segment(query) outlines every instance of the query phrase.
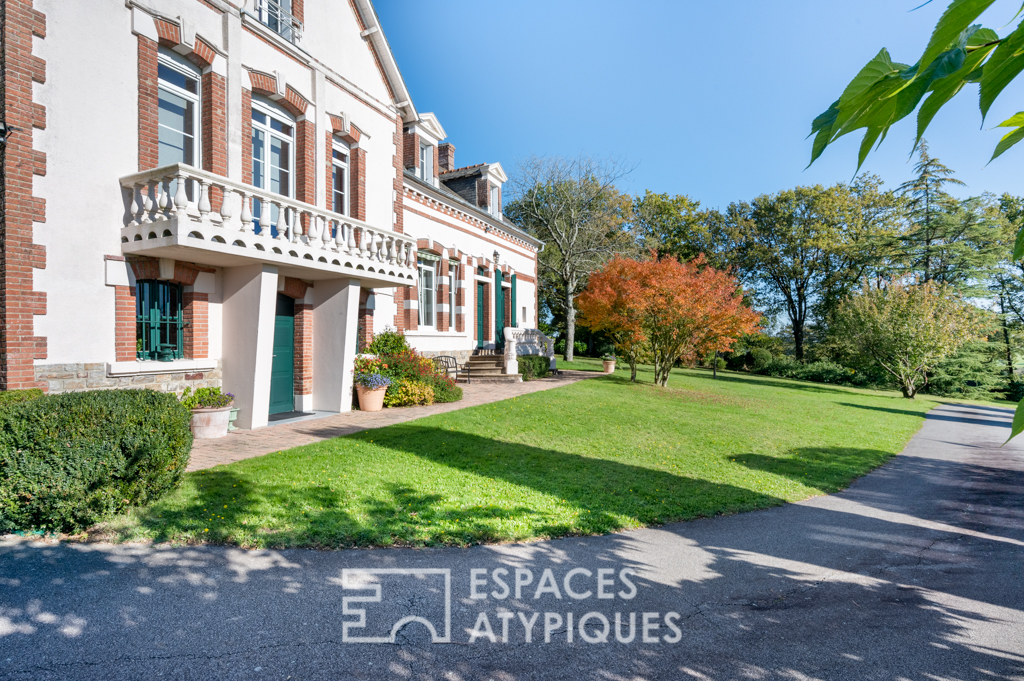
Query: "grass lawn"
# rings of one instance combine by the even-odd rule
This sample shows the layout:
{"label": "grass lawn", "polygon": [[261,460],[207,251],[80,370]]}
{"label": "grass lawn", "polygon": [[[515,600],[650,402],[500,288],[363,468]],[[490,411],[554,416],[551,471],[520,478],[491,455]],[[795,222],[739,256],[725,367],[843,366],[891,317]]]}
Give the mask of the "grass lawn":
{"label": "grass lawn", "polygon": [[[673,371],[668,389],[654,388],[649,367],[640,374],[643,384],[629,384],[627,366],[614,374],[497,403],[442,414],[189,474],[180,489],[160,502],[95,528],[91,536],[112,540],[228,543],[248,547],[313,547],[458,545],[588,534],[767,507],[839,490],[900,451],[938,400],[924,396],[910,402],[895,394],[723,372],[714,381],[708,371]],[[578,360],[571,368],[599,368],[600,360]]]}

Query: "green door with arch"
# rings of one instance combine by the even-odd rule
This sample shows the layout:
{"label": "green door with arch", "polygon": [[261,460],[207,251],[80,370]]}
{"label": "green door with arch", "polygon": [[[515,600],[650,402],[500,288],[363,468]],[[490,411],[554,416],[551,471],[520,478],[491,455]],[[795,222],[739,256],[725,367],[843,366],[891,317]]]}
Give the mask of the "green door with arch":
{"label": "green door with arch", "polygon": [[484,312],[486,291],[485,290],[485,284],[477,281],[476,304],[477,348],[483,348],[485,344],[485,317]]}
{"label": "green door with arch", "polygon": [[294,411],[294,299],[279,293],[277,299],[273,344],[273,357],[271,371],[270,401],[269,414],[275,414]]}

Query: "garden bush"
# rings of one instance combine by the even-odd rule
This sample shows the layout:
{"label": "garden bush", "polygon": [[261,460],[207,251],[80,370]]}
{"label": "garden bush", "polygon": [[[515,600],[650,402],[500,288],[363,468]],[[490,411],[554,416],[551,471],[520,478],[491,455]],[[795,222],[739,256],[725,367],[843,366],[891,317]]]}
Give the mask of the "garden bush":
{"label": "garden bush", "polygon": [[[574,351],[575,355],[582,356],[587,352],[587,344],[581,341],[574,341]],[[566,339],[559,339],[555,344],[555,353],[564,355],[566,347]]]}
{"label": "garden bush", "polygon": [[546,357],[535,355],[517,357],[519,373],[522,375],[524,381],[534,378],[544,378],[550,373],[550,360]]}
{"label": "garden bush", "polygon": [[769,350],[762,348],[754,348],[748,352],[750,365],[755,372],[759,371],[770,365],[774,358],[772,354]]}
{"label": "garden bush", "polygon": [[189,410],[182,406],[174,394],[145,390],[113,390],[48,395],[0,409],[0,530],[43,529],[49,531],[78,531],[134,506],[150,503],[178,485],[188,463],[192,441]]}
{"label": "garden bush", "polygon": [[372,340],[366,349],[365,353],[383,356],[387,356],[403,354],[412,351],[404,335],[400,332],[386,327],[381,333],[374,335]]}
{"label": "garden bush", "polygon": [[768,364],[759,369],[755,369],[754,373],[775,377],[788,378],[833,384],[845,384],[854,383],[855,370],[849,368],[830,361],[822,361],[807,363],[803,363],[787,356],[780,356],[771,360]]}
{"label": "garden bush", "polygon": [[424,384],[433,390],[433,402],[453,402],[461,400],[463,396],[462,390],[450,376],[443,369],[436,366],[431,359],[419,355],[410,349],[391,355],[382,355],[375,359],[363,358],[357,360],[356,372],[379,373],[392,381],[385,396],[385,406],[398,406],[396,395],[403,381]]}
{"label": "garden bush", "polygon": [[8,405],[21,403],[33,400],[43,396],[44,394],[42,390],[38,388],[33,388],[29,389],[0,391],[0,407]]}
{"label": "garden bush", "polygon": [[434,391],[434,403],[444,403],[460,401],[463,397],[463,391],[452,378],[438,376],[431,385]]}
{"label": "garden bush", "polygon": [[432,386],[420,381],[402,379],[390,385],[385,395],[383,404],[387,407],[398,407],[420,405],[429,405],[434,403],[434,390]]}

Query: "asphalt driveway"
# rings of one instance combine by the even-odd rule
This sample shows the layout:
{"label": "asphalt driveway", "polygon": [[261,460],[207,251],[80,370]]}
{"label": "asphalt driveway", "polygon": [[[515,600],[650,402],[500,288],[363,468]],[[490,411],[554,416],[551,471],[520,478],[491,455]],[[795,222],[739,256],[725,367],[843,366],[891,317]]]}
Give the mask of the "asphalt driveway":
{"label": "asphalt driveway", "polygon": [[946,406],[936,409],[900,457],[839,494],[763,511],[599,537],[467,549],[249,552],[233,549],[50,544],[10,538],[0,541],[0,679],[399,679],[476,680],[591,679],[605,681],[653,679],[963,679],[1024,679],[1024,443],[999,449],[1009,430],[1009,409]]}

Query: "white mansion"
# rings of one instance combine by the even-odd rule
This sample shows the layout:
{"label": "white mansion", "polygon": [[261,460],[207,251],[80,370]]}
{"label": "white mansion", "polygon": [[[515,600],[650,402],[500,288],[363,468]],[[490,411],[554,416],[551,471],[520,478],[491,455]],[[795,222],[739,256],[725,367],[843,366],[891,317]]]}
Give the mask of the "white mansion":
{"label": "white mansion", "polygon": [[467,358],[474,350],[502,348],[507,327],[531,328],[537,325],[537,254],[542,244],[502,218],[502,184],[508,179],[498,162],[456,167],[453,148],[436,116],[416,110],[369,0],[5,0],[3,86],[3,249],[0,253],[0,389],[39,387],[54,392],[96,388],[149,387],[176,392],[187,386],[219,385],[236,396],[241,428],[263,427],[273,413],[316,410],[336,412],[352,408],[352,364],[359,344],[386,327],[401,329],[420,353]]}

